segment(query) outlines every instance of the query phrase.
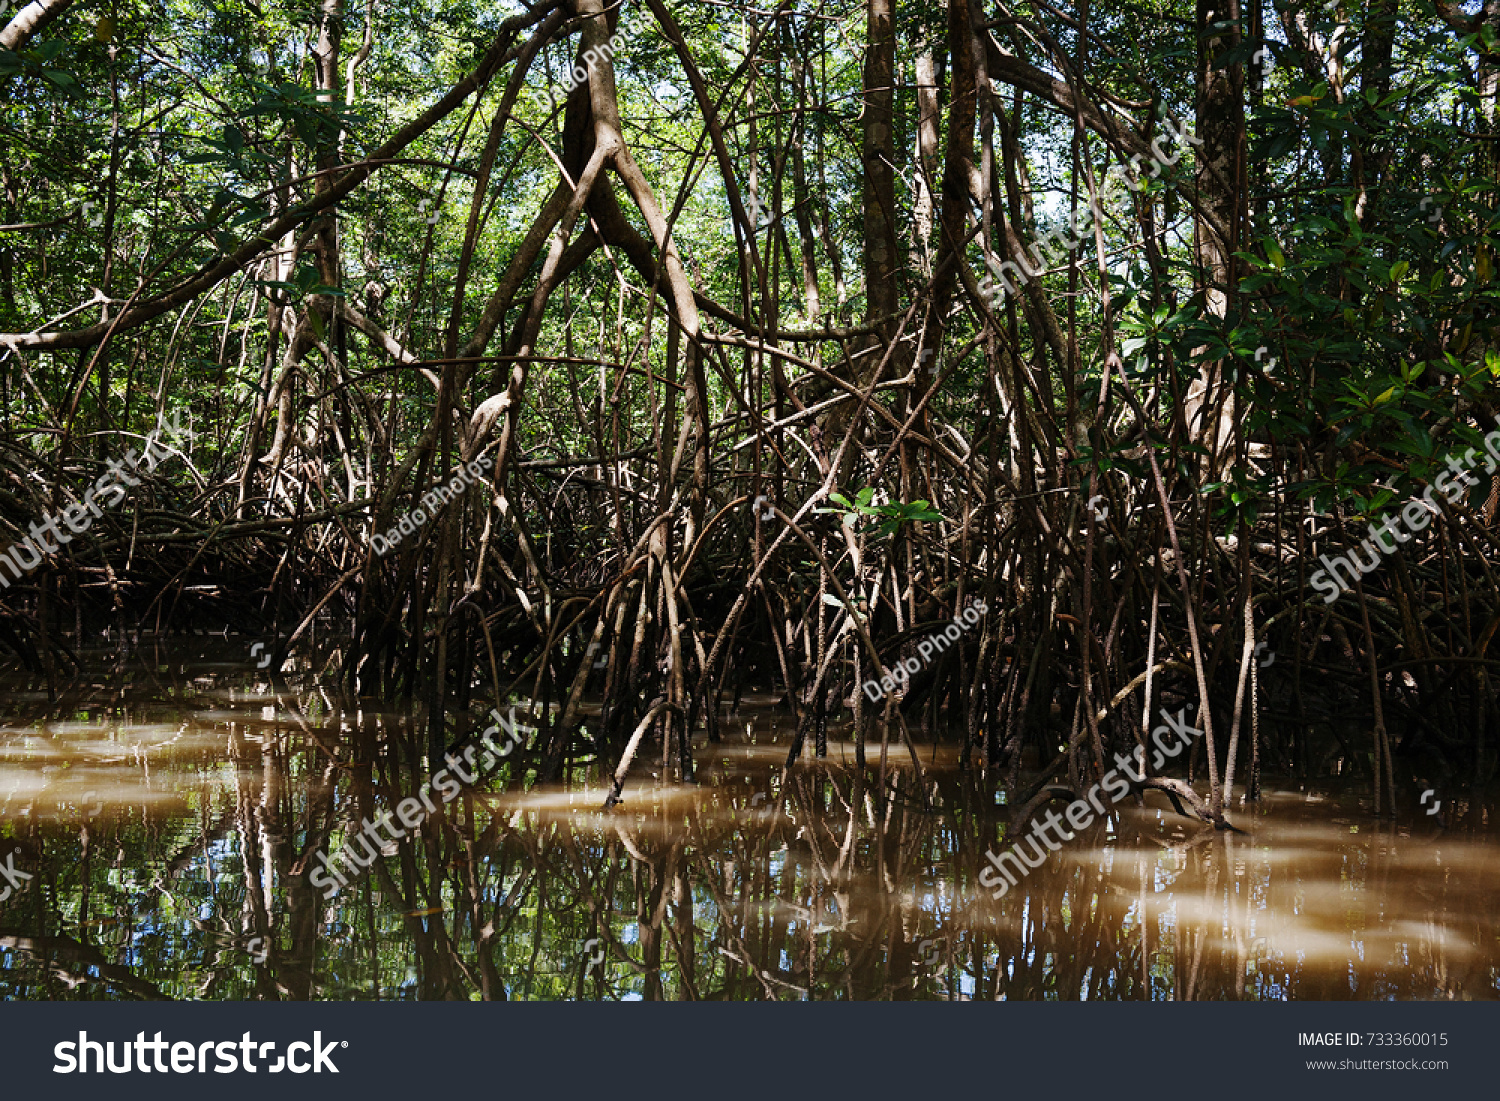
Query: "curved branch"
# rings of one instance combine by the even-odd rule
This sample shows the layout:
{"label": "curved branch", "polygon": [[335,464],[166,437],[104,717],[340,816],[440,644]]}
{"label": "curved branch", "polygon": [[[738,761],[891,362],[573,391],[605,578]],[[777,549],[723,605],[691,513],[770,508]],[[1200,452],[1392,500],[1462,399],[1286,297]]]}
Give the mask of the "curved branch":
{"label": "curved branch", "polygon": [[1149,789],[1161,791],[1167,795],[1179,815],[1192,818],[1221,830],[1228,830],[1239,833],[1245,832],[1230,824],[1221,813],[1213,811],[1190,786],[1180,780],[1162,777],[1149,777],[1137,785],[1143,790]]}
{"label": "curved branch", "polygon": [[71,6],[73,0],[35,0],[21,8],[0,33],[0,49],[18,50],[25,46],[30,40],[58,18]]}
{"label": "curved branch", "polygon": [[491,79],[496,71],[521,51],[510,45],[520,30],[546,17],[557,6],[558,0],[502,23],[495,42],[477,66],[442,98],[378,148],[362,166],[351,169],[339,182],[312,200],[292,207],[253,237],[216,262],[212,262],[174,288],[157,297],[128,307],[117,319],[66,332],[0,334],[0,343],[26,348],[81,348],[94,346],[112,332],[123,332],[137,327],[185,303],[234,274],[293,229],[341,201],[378,170],[377,161],[387,160],[435,125]]}

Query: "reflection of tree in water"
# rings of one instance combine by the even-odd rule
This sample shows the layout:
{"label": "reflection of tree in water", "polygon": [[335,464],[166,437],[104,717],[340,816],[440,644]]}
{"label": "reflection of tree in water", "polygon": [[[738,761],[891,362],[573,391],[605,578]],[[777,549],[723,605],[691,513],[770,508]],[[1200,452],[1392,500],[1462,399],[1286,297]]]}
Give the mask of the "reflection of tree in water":
{"label": "reflection of tree in water", "polygon": [[[381,848],[368,870],[329,902],[307,880],[315,861],[426,781],[425,733],[392,716],[343,714],[312,697],[277,700],[275,720],[210,723],[131,764],[173,800],[144,814],[127,800],[87,817],[0,807],[6,822],[23,824],[9,844],[34,879],[0,907],[6,996],[27,998],[484,999],[1155,999],[1428,997],[1490,994],[1489,880],[1481,873],[1403,883],[1404,862],[1432,861],[1399,824],[1336,843],[1320,841],[1347,827],[1316,822],[1300,843],[1234,835],[1121,803],[1119,816],[1071,840],[997,902],[977,881],[986,850],[1020,834],[969,773],[924,761],[926,797],[909,769],[861,772],[830,757],[781,770],[727,756],[702,763],[696,785],[632,786],[621,805],[600,812],[600,785],[506,790],[511,771],[533,764],[520,753],[404,838]],[[1447,860],[1488,858],[1482,847],[1455,840]],[[1455,807],[1455,819],[1482,820],[1486,806]],[[1382,898],[1404,913],[1400,923],[1381,911]]]}

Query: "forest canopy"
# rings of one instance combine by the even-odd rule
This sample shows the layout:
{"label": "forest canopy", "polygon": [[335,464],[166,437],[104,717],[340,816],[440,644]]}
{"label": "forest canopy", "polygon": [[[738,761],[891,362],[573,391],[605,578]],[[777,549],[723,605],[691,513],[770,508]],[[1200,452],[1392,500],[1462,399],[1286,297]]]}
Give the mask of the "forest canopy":
{"label": "forest canopy", "polygon": [[[542,731],[525,768],[545,780],[585,757],[614,770],[614,799],[645,737],[690,780],[695,733],[717,741],[724,695],[773,684],[797,720],[787,760],[825,752],[830,721],[918,763],[918,738],[947,737],[1019,806],[1064,772],[1081,788],[1144,738],[1164,702],[1199,700],[1209,796],[1187,810],[1222,826],[1237,784],[1253,799],[1262,768],[1306,765],[1301,730],[1334,714],[1366,717],[1369,743],[1347,748],[1385,809],[1394,808],[1393,743],[1447,770],[1493,771],[1496,486],[1495,194],[1500,7],[1406,0],[1213,6],[1217,3],[727,3],[716,0],[443,4],[33,0],[0,16],[0,544],[0,646],[55,690],[78,668],[80,641],[105,629],[264,626],[282,662],[317,620],[351,625],[336,671],[351,692],[419,702],[438,749],[496,700],[527,700]],[[167,450],[74,540],[38,533],[149,441]],[[603,701],[598,729],[582,730],[584,699]]]}

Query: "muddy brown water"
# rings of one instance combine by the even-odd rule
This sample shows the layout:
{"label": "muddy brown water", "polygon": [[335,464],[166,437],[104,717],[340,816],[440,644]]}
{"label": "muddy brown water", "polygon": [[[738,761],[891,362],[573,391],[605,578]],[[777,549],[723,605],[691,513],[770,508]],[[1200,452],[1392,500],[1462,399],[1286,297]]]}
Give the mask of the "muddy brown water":
{"label": "muddy brown water", "polygon": [[831,738],[828,758],[781,773],[790,720],[761,698],[725,720],[723,742],[695,744],[696,784],[663,783],[659,747],[642,752],[619,806],[605,812],[603,771],[580,764],[565,785],[504,790],[508,763],[394,841],[384,835],[370,866],[330,899],[308,881],[317,853],[333,848],[430,779],[410,716],[367,700],[350,709],[306,670],[271,682],[234,637],[134,646],[126,655],[87,655],[99,673],[72,687],[57,708],[30,678],[11,673],[0,684],[0,996],[8,999],[1373,999],[1494,998],[1500,988],[1500,848],[1490,826],[1493,796],[1472,791],[1403,794],[1396,819],[1373,816],[1366,779],[1333,779],[1301,785],[1269,778],[1259,806],[1233,808],[1244,834],[1216,833],[1185,821],[1154,793],[1072,839],[997,901],[978,881],[987,846],[999,849],[1006,809],[983,796],[950,747],[922,747],[931,805],[917,791],[905,755],[893,748],[882,784],[876,748],[866,777],[853,770],[853,745]]}

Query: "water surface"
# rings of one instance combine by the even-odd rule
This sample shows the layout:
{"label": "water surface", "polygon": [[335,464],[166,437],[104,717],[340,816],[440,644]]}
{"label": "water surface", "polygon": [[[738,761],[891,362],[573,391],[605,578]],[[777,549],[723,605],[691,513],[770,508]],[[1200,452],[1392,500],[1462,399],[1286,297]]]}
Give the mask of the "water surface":
{"label": "water surface", "polygon": [[233,636],[138,645],[122,656],[86,655],[97,674],[72,688],[60,709],[20,673],[0,682],[0,862],[25,875],[0,903],[0,997],[34,999],[1281,999],[1494,998],[1500,986],[1500,862],[1487,793],[1445,792],[1443,814],[1429,817],[1413,791],[1394,820],[1372,816],[1367,781],[1345,778],[1303,785],[1268,778],[1262,803],[1233,812],[1245,834],[1219,833],[1184,820],[1154,794],[1072,840],[997,902],[978,882],[985,848],[998,845],[1007,815],[958,764],[953,747],[922,747],[929,799],[923,801],[903,752],[859,777],[851,744],[830,737],[829,756],[783,773],[790,719],[761,698],[724,720],[724,742],[696,744],[696,785],[659,780],[660,747],[644,747],[619,806],[605,812],[602,769],[580,765],[567,784],[505,791],[509,762],[399,841],[385,843],[367,871],[329,901],[307,881],[314,859],[427,782],[423,735],[400,709],[368,700],[349,708],[308,669],[271,682]]}

